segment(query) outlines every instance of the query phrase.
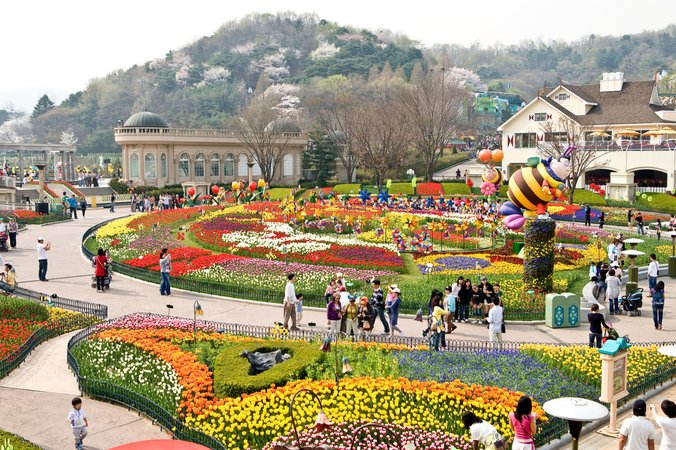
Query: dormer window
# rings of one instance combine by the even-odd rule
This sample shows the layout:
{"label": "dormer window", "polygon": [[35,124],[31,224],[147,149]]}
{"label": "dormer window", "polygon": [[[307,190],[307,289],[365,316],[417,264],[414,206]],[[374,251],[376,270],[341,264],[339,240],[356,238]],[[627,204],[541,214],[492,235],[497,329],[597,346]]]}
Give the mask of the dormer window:
{"label": "dormer window", "polygon": [[534,113],[534,115],[533,120],[537,122],[544,121],[548,120],[547,119],[547,114],[545,113]]}
{"label": "dormer window", "polygon": [[556,101],[557,100],[560,101],[564,101],[570,98],[570,95],[567,93],[560,93],[555,96]]}

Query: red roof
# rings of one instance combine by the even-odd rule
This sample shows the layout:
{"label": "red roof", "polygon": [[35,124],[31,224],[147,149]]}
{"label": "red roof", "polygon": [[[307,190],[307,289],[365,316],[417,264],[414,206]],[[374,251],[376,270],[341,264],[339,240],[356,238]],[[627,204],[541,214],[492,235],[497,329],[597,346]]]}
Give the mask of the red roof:
{"label": "red roof", "polygon": [[184,441],[166,439],[168,440],[150,440],[140,441],[111,448],[110,450],[209,450],[208,447],[193,443]]}

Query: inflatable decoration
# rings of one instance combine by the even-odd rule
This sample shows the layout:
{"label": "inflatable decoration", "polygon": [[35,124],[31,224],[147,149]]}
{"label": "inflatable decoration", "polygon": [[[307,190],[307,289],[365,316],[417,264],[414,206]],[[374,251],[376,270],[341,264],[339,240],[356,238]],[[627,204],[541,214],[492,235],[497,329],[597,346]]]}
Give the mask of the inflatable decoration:
{"label": "inflatable decoration", "polygon": [[371,194],[367,189],[363,189],[359,191],[359,199],[363,202],[361,203],[365,204],[370,200]]}
{"label": "inflatable decoration", "polygon": [[481,188],[481,192],[484,196],[488,197],[494,195],[497,191],[496,185],[494,183],[487,181],[486,181],[482,184]]}
{"label": "inflatable decoration", "polygon": [[525,223],[526,219],[539,217],[546,217],[547,205],[553,198],[563,198],[564,183],[573,170],[570,159],[575,147],[570,146],[566,149],[559,159],[550,158],[542,161],[537,157],[530,157],[527,162],[528,166],[520,169],[511,176],[509,180],[508,196],[510,201],[505,202],[499,211],[504,217],[503,222],[509,230],[519,230]]}
{"label": "inflatable decoration", "polygon": [[[482,181],[484,182],[481,187],[481,191],[483,195],[489,197],[497,192],[502,184],[503,180],[502,171],[500,167],[496,167],[495,164],[501,162],[504,155],[501,149],[492,150],[484,149],[478,153],[478,159],[485,164],[485,168],[481,176]],[[493,184],[493,188],[490,188],[487,183]]]}
{"label": "inflatable decoration", "polygon": [[468,178],[466,182],[466,183],[471,189],[473,186],[473,182],[472,180]]}
{"label": "inflatable decoration", "polygon": [[386,181],[386,185],[387,189],[391,188],[392,181],[391,179],[387,179]]}
{"label": "inflatable decoration", "polygon": [[411,186],[415,189],[417,185],[417,177],[414,176],[411,180]]}

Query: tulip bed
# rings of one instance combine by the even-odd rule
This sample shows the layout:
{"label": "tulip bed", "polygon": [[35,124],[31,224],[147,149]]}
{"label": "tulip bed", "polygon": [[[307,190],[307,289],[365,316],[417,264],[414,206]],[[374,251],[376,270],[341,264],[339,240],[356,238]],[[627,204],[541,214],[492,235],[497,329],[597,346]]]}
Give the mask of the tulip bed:
{"label": "tulip bed", "polygon": [[[461,449],[468,448],[460,422],[460,415],[468,408],[493,424],[508,438],[512,436],[507,417],[523,392],[533,396],[541,432],[549,438],[558,433],[540,407],[543,402],[561,396],[594,398],[598,395],[600,364],[596,350],[582,347],[524,344],[518,349],[469,353],[435,352],[393,344],[357,343],[340,343],[331,351],[349,359],[355,372],[342,376],[339,390],[335,387],[333,354],[316,359],[308,358],[304,371],[290,370],[286,378],[279,376],[286,362],[276,366],[275,383],[237,397],[219,397],[215,392],[214,372],[223,352],[231,359],[234,352],[272,347],[278,344],[266,339],[223,334],[207,323],[198,323],[195,343],[191,320],[140,315],[121,318],[96,327],[96,332],[72,350],[88,378],[111,382],[139,392],[166,408],[190,427],[216,438],[230,450],[270,448],[270,441],[290,442],[291,424],[288,414],[290,397],[300,389],[308,389],[320,396],[325,414],[339,426],[326,434],[310,427],[320,407],[310,395],[299,395],[296,399],[296,419],[306,442],[348,445],[345,440],[360,423],[375,421],[395,425],[409,441],[418,436],[417,444],[437,440]],[[672,377],[675,365],[652,347],[631,349],[629,360],[629,389],[646,378]],[[243,386],[250,382],[242,372],[239,376]],[[285,346],[296,345],[287,340]]]}

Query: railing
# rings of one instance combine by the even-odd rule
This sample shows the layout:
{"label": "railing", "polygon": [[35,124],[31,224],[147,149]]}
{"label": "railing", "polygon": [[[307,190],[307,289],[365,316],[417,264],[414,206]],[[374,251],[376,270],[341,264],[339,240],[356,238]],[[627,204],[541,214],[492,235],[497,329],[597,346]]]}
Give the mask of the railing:
{"label": "railing", "polygon": [[[128,128],[122,127],[114,129],[114,135],[138,135],[136,136],[151,135],[171,136],[180,137],[202,137],[229,138],[238,139],[238,132],[231,130],[203,129],[164,128],[154,127],[132,127]],[[279,133],[279,137],[306,138],[306,134],[299,132],[285,132]]]}
{"label": "railing", "polygon": [[79,364],[72,352],[72,348],[96,331],[96,327],[90,327],[79,332],[69,340],[67,354],[67,362],[77,379],[80,392],[92,397],[123,405],[149,417],[161,427],[170,432],[175,438],[200,444],[216,450],[227,450],[224,445],[212,437],[191,428],[184,423],[173,414],[141,394],[121,386],[105,381],[87,378],[80,375]]}
{"label": "railing", "polygon": [[656,193],[665,193],[669,190],[665,187],[654,187],[642,186],[644,187],[639,186],[638,188],[637,186],[637,191],[641,193],[651,193],[649,192]]}
{"label": "railing", "polygon": [[27,289],[20,287],[16,287],[12,294],[18,297],[38,302],[44,304],[76,312],[103,320],[107,319],[108,315],[108,308],[106,305],[88,302],[61,297],[55,294],[50,295]]}
{"label": "railing", "polygon": [[16,179],[15,177],[7,176],[0,176],[0,187],[16,187]]}

